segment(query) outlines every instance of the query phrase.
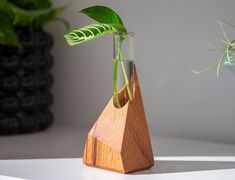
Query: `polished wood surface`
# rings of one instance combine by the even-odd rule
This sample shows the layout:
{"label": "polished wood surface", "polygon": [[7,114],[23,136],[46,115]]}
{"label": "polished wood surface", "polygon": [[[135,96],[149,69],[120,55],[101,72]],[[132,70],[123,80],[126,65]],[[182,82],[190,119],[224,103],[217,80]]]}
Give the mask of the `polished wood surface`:
{"label": "polished wood surface", "polygon": [[[122,173],[127,173],[131,172],[145,169],[149,168],[154,165],[154,161],[151,144],[149,136],[143,104],[138,80],[136,68],[135,67],[134,76],[134,94],[135,96],[133,101],[127,101],[126,103],[122,108],[118,109],[113,105],[113,97],[109,102],[92,128],[89,133],[87,139],[83,156],[83,162],[88,165],[95,167],[114,171]],[[126,98],[126,89],[124,88],[120,93],[119,98]]]}

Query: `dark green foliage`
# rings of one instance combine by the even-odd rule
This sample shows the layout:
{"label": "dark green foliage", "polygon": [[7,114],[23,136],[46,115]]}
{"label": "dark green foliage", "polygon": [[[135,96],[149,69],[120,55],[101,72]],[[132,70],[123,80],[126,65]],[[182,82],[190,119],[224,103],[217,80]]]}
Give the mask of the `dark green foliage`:
{"label": "dark green foliage", "polygon": [[23,9],[30,10],[46,9],[51,7],[51,2],[48,0],[8,0],[10,3],[14,4],[19,7]]}
{"label": "dark green foliage", "polygon": [[17,36],[14,30],[14,28],[11,22],[9,17],[4,13],[3,14],[0,10],[0,21],[1,19],[0,26],[0,44],[7,45],[11,45],[20,46],[20,44]]}
{"label": "dark green foliage", "polygon": [[24,27],[34,29],[40,29],[49,22],[56,20],[59,20],[64,23],[67,28],[68,28],[68,24],[65,20],[58,17],[60,13],[64,10],[66,6],[59,7],[53,8],[51,6],[51,2],[48,0],[0,0],[0,44],[4,45],[8,45],[20,47],[20,44],[17,35],[14,30],[17,26]]}
{"label": "dark green foliage", "polygon": [[0,10],[1,12],[6,14],[10,19],[12,19],[14,15],[13,14],[12,10],[7,0],[0,0]]}
{"label": "dark green foliage", "polygon": [[50,8],[46,9],[36,10],[25,10],[18,7],[14,5],[11,5],[13,11],[15,15],[13,23],[14,25],[19,26],[28,27],[39,28],[43,26],[49,22],[55,20],[57,20],[59,14],[63,11],[65,7]]}

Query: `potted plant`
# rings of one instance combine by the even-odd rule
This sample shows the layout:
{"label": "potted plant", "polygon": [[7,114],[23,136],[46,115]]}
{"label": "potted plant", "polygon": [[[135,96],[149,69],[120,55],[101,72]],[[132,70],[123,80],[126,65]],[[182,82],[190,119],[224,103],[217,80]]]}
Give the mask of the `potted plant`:
{"label": "potted plant", "polygon": [[[113,87],[114,103],[117,108],[120,108],[125,104],[118,99],[118,91],[122,85],[121,81],[124,82],[128,93],[128,99],[132,101],[133,99],[132,79],[133,73],[133,58],[132,49],[127,49],[131,52],[123,54],[123,50],[125,45],[132,46],[132,41],[133,33],[128,34],[126,29],[119,15],[109,8],[104,6],[94,6],[82,10],[79,12],[88,16],[97,22],[96,24],[92,24],[84,27],[73,30],[65,35],[65,37],[69,45],[73,46],[104,36],[108,34],[114,34],[114,47],[115,53],[114,51],[113,70],[114,74],[113,78],[114,82]],[[118,81],[118,75],[122,74],[120,69],[120,67],[123,73],[123,80]],[[128,57],[123,57],[128,54]]]}
{"label": "potted plant", "polygon": [[52,123],[52,115],[49,108],[52,102],[52,96],[50,92],[50,87],[52,84],[52,76],[50,71],[53,61],[50,51],[53,45],[53,37],[48,33],[44,31],[43,27],[48,23],[55,20],[61,20],[67,27],[68,23],[64,20],[57,16],[64,10],[65,6],[53,8],[50,0],[1,0],[0,3],[0,134],[6,134],[27,133],[45,129]]}
{"label": "potted plant", "polygon": [[113,96],[88,134],[83,156],[83,162],[87,165],[104,169],[125,173],[149,168],[154,165],[153,155],[144,111],[136,69],[133,62],[133,38],[134,34],[127,31],[119,15],[110,8],[103,6],[93,6],[84,9],[78,12],[86,15],[96,21],[96,23],[75,29],[66,34],[65,37],[69,45],[73,46],[85,42],[104,36],[108,34],[113,34],[114,46],[113,69]]}

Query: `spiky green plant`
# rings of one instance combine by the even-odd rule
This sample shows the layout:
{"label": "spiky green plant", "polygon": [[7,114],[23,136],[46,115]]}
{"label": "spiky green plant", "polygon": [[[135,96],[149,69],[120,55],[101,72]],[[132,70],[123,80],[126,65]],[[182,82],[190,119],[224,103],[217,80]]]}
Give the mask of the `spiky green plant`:
{"label": "spiky green plant", "polygon": [[[66,34],[65,37],[69,45],[73,46],[85,42],[96,39],[96,38],[104,36],[108,34],[112,34],[117,32],[124,33],[124,35],[127,31],[121,19],[118,14],[111,9],[107,7],[103,6],[92,6],[79,11],[79,13],[84,14],[96,21],[96,23],[79,28],[73,30]],[[114,105],[119,108],[121,107],[120,103],[118,99],[117,77],[118,76],[117,72],[118,64],[116,64],[114,59],[114,64],[113,68],[114,72]],[[121,65],[124,76],[126,89],[128,94],[129,100],[132,100],[133,98],[128,78],[126,74],[125,66],[123,62],[124,61],[121,61]],[[123,39],[120,39],[118,43],[118,51],[116,59],[120,60],[124,60],[122,58],[122,50],[121,52],[122,43]]]}
{"label": "spiky green plant", "polygon": [[62,21],[65,25],[67,27],[69,26],[68,25],[67,21],[57,16],[65,9],[66,6],[64,6],[53,8],[52,7],[50,0],[0,0],[0,44],[4,45],[15,46],[20,47],[21,45],[19,41],[18,37],[15,31],[15,27],[18,26],[35,29],[40,28],[41,28],[46,24],[51,21],[58,20]]}
{"label": "spiky green plant", "polygon": [[211,44],[211,51],[218,51],[222,53],[222,55],[218,62],[211,64],[210,64],[203,68],[199,71],[192,69],[194,73],[199,74],[200,74],[214,67],[217,67],[217,76],[219,76],[222,72],[224,66],[234,66],[235,60],[235,40],[230,40],[227,35],[224,29],[223,25],[225,24],[229,25],[234,28],[235,28],[235,25],[232,24],[226,21],[221,21],[217,22],[219,23],[222,33],[223,37],[218,40],[223,46],[222,48],[214,48]]}

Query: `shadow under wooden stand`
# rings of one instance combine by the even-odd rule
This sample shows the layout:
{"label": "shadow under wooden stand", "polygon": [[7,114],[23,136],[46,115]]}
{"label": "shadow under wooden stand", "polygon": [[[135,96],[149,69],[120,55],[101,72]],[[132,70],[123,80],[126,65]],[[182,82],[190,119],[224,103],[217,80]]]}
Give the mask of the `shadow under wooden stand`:
{"label": "shadow under wooden stand", "polygon": [[[150,168],[154,165],[154,161],[145,114],[137,75],[136,67],[135,66],[134,77],[134,101],[127,101],[125,105],[122,108],[118,109],[113,105],[113,97],[109,102],[94,125],[93,126],[88,135],[83,156],[83,162],[88,165],[99,168],[105,169],[122,173],[127,173]],[[122,89],[124,90],[119,94],[123,99],[126,95],[126,89]]]}

